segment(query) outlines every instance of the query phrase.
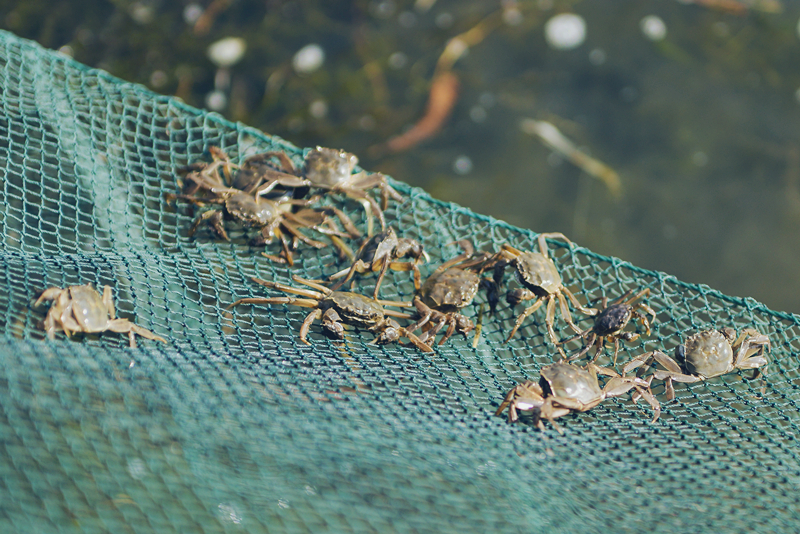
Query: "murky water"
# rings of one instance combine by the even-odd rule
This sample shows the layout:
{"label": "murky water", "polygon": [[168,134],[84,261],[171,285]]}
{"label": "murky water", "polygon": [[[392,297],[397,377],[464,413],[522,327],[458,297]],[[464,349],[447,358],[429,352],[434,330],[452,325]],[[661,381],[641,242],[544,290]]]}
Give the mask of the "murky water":
{"label": "murky water", "polygon": [[[753,297],[778,310],[800,312],[800,241],[800,131],[798,92],[800,85],[800,3],[769,0],[684,2],[663,0],[519,1],[412,0],[183,2],[90,0],[58,3],[35,0],[20,2],[0,1],[1,27],[74,55],[76,59],[202,107],[215,107],[228,118],[242,121],[305,147],[316,144],[345,148],[359,155],[365,168],[382,171],[451,201],[537,231],[562,231],[582,246],[736,295]],[[423,117],[437,61],[450,39],[483,22],[485,33],[449,70],[459,81],[458,97],[440,132],[401,153],[387,154],[373,148],[405,130]],[[618,173],[622,184],[620,196],[519,127],[524,118],[551,123],[571,142]],[[545,40],[545,24],[555,16],[569,11],[585,20],[585,39],[572,49],[556,49]],[[242,38],[248,48],[239,63],[218,70],[205,54],[210,44],[230,36]],[[297,51],[315,42],[324,53],[324,63],[314,72],[298,73],[291,63]],[[194,20],[207,4],[220,8],[203,33]]]}

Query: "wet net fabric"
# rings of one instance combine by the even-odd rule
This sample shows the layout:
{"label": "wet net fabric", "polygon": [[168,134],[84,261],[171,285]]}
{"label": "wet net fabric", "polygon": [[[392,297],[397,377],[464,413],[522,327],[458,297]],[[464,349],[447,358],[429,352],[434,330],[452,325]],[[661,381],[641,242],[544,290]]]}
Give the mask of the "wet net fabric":
{"label": "wet net fabric", "polygon": [[[604,532],[791,531],[800,521],[799,317],[771,311],[754,300],[734,298],[582,249],[552,243],[551,251],[567,285],[584,301],[650,287],[649,305],[659,312],[653,335],[622,350],[620,362],[657,347],[668,352],[684,337],[706,328],[755,328],[771,337],[772,349],[765,396],[750,373],[737,372],[699,384],[676,384],[677,398],[652,425],[650,411],[626,397],[608,400],[590,412],[560,418],[564,436],[493,415],[507,390],[555,359],[540,310],[509,344],[502,343],[523,307],[512,309],[503,301],[494,317],[486,315],[479,347],[458,336],[428,355],[406,345],[371,346],[371,334],[351,329],[344,343],[324,337],[318,323],[310,329],[311,347],[298,342],[297,331],[308,310],[285,306],[241,306],[231,316],[224,307],[239,297],[279,295],[249,281],[251,276],[289,282],[291,274],[320,280],[344,267],[332,249],[300,251],[294,269],[267,261],[232,224],[231,242],[219,241],[206,229],[187,237],[195,213],[165,196],[177,192],[176,169],[204,158],[210,145],[223,147],[236,161],[252,153],[283,149],[300,165],[305,152],[283,141],[124,82],[5,33],[0,33],[0,329],[0,532],[32,532]],[[420,239],[431,257],[422,276],[459,251],[453,241],[469,237],[479,249],[494,250],[504,241],[526,251],[535,247],[536,234],[434,199],[399,182],[391,182],[406,200],[391,205],[386,218],[405,236]],[[130,349],[125,335],[110,333],[47,340],[41,327],[46,309],[31,306],[44,287],[87,284],[112,286],[118,314],[167,339],[167,344],[139,338],[138,349]],[[410,300],[415,290],[409,273],[389,273],[380,293],[383,299]],[[339,204],[364,228],[360,204],[343,200]],[[375,278],[361,278],[357,286],[371,292]],[[571,334],[558,319],[560,337]],[[653,390],[663,402],[663,385]],[[474,319],[477,305],[465,310]]]}

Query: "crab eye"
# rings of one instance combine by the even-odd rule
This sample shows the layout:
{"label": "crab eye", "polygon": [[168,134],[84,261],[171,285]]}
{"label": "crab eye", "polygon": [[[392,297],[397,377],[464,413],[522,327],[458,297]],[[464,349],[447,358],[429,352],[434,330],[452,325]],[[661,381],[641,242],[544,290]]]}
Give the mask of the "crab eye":
{"label": "crab eye", "polygon": [[685,361],[685,346],[683,344],[676,346],[675,353],[676,358],[680,361]]}

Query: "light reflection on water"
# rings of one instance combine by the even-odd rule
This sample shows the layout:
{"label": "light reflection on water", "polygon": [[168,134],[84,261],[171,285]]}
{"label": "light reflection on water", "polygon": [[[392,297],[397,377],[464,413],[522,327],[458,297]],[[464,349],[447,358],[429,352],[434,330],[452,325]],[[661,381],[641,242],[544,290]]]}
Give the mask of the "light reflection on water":
{"label": "light reflection on water", "polygon": [[[413,0],[386,2],[311,1],[307,2],[241,0],[215,16],[206,33],[193,31],[185,12],[190,3],[148,2],[153,12],[142,18],[139,1],[110,7],[48,21],[48,11],[0,6],[0,18],[11,31],[74,54],[76,59],[154,88],[201,107],[215,91],[216,70],[205,56],[209,44],[234,35],[247,41],[247,53],[230,71],[229,87],[217,102],[223,114],[304,146],[323,145],[344,148],[359,155],[365,169],[379,170],[429,191],[432,195],[537,231],[560,231],[595,252],[617,256],[643,267],[669,272],[686,281],[706,283],[731,295],[755,297],[776,309],[800,312],[800,247],[796,230],[800,221],[800,154],[797,113],[800,4],[784,1],[782,14],[768,11],[778,3],[764,0],[746,3],[757,8],[739,13],[681,2],[648,0],[536,1],[505,2],[517,11],[452,66],[461,88],[452,115],[438,135],[403,153],[377,156],[368,148],[402,132],[422,116],[436,61],[450,38],[471,28],[500,5],[495,1],[437,0],[426,10],[415,10]],[[613,168],[622,179],[623,195],[615,199],[604,186],[519,129],[522,117],[550,123],[584,151]],[[554,15],[575,12],[586,22],[585,41],[570,50],[548,48],[543,27]],[[291,64],[298,51],[315,42],[324,50],[324,65],[311,73],[296,73]]]}

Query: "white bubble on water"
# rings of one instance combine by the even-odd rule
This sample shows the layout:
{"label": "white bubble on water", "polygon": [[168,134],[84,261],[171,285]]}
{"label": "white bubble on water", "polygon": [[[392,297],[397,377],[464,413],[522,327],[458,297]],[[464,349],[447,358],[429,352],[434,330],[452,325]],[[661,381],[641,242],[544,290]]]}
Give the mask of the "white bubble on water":
{"label": "white bubble on water", "polygon": [[460,175],[465,175],[471,172],[473,165],[472,161],[468,156],[464,155],[460,155],[454,160],[453,167],[454,172]]}
{"label": "white bubble on water", "polygon": [[662,19],[655,15],[650,15],[641,19],[640,24],[641,30],[646,37],[652,41],[658,41],[662,40],[666,37],[667,31],[666,25]]}
{"label": "white bubble on water", "polygon": [[318,45],[312,43],[300,49],[293,58],[292,64],[295,71],[301,74],[307,74],[316,71],[323,65],[325,58],[324,50]]}
{"label": "white bubble on water", "polygon": [[571,13],[563,13],[553,17],[546,22],[545,29],[545,36],[548,43],[552,48],[560,50],[568,50],[573,49],[579,46],[584,42],[586,35],[586,22],[581,16]]}
{"label": "white bubble on water", "polygon": [[207,54],[210,60],[218,67],[228,67],[233,65],[241,59],[246,50],[246,43],[243,38],[235,37],[228,37],[217,41],[213,43],[208,47]]}

